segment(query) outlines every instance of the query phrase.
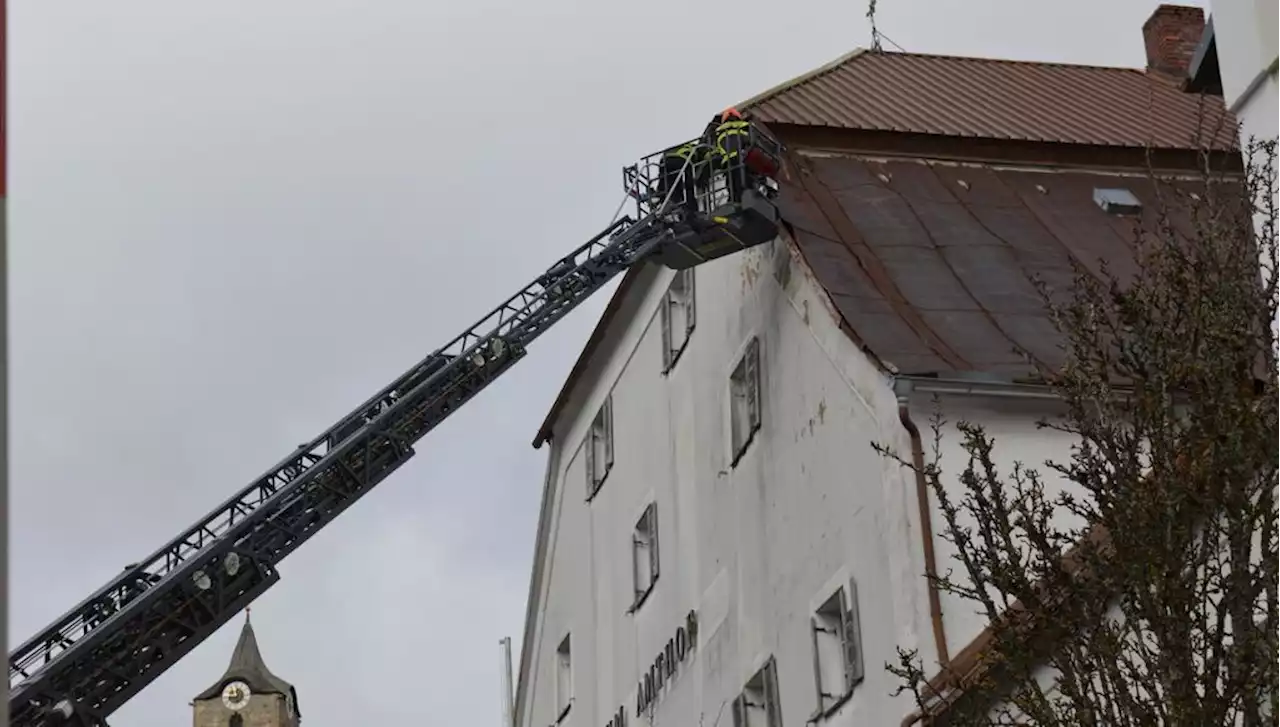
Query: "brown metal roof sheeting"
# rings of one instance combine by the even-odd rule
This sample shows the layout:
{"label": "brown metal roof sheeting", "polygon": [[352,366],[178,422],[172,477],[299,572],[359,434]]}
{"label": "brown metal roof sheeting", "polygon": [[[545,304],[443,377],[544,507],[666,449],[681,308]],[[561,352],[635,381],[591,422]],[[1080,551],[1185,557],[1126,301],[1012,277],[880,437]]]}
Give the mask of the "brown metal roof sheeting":
{"label": "brown metal roof sheeting", "polygon": [[1236,146],[1235,121],[1218,98],[1182,92],[1180,82],[1162,74],[1130,69],[885,52],[857,51],[746,102],[741,107],[763,122],[854,129],[906,132],[948,136],[1130,147],[1197,148],[1210,143],[1222,149]]}
{"label": "brown metal roof sheeting", "polygon": [[[1028,377],[1036,372],[1019,351],[1028,351],[1038,363],[1054,369],[1064,362],[1061,340],[1032,280],[1039,277],[1061,295],[1069,294],[1074,278],[1072,260],[1100,276],[1103,263],[1123,282],[1136,271],[1134,244],[1138,225],[1153,223],[1154,190],[1149,178],[1085,172],[1038,172],[916,161],[874,161],[843,157],[793,157],[801,169],[781,189],[780,209],[802,254],[856,338],[873,356],[904,374],[933,374],[960,370]],[[1120,217],[1104,212],[1093,200],[1095,188],[1126,188],[1144,202],[1144,217]]]}
{"label": "brown metal roof sheeting", "polygon": [[[1134,245],[1138,225],[1154,225],[1154,189],[1148,177],[1080,171],[1035,171],[911,160],[869,160],[850,157],[790,155],[797,173],[782,182],[778,207],[796,245],[839,312],[845,329],[873,358],[903,374],[926,375],[962,371],[1032,378],[1037,372],[1020,351],[1052,370],[1065,362],[1061,339],[1032,280],[1043,280],[1061,297],[1069,294],[1074,282],[1072,260],[1100,276],[1103,263],[1124,282],[1136,269]],[[535,438],[534,447],[549,439],[556,419],[639,275],[636,268],[625,276]],[[1095,188],[1126,188],[1145,203],[1144,217],[1118,217],[1104,212],[1093,200]]]}
{"label": "brown metal roof sheeting", "polygon": [[[1106,215],[1092,201],[1093,186],[1114,184],[1117,178],[1100,174],[997,171],[994,167],[911,166],[911,162],[875,165],[846,159],[812,158],[804,162],[816,173],[801,186],[783,185],[782,211],[799,247],[844,317],[843,326],[859,343],[906,374],[977,369],[992,374],[1029,374],[1027,362],[1013,351],[1016,344],[1050,367],[1062,360],[1055,335],[1025,274],[1036,274],[1061,291],[1071,287],[1070,255],[1094,271],[1101,257],[1115,270],[1133,269],[1131,222]],[[1218,98],[1185,93],[1174,78],[1139,70],[858,50],[737,106],[765,124],[908,133],[938,138],[1047,143],[1045,149],[1115,148],[1188,150],[1236,147],[1235,121]],[[537,434],[535,447],[550,437],[552,425],[606,333],[639,271],[633,269],[624,279]],[[1125,186],[1144,200],[1151,200],[1150,184],[1141,178],[1126,178]],[[887,167],[892,181],[886,185],[875,175]]]}

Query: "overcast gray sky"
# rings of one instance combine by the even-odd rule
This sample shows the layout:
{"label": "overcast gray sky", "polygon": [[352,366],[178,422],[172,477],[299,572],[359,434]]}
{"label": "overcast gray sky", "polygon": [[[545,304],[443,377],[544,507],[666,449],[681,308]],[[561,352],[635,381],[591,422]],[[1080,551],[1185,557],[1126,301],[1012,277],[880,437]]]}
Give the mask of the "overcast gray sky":
{"label": "overcast gray sky", "polygon": [[[11,645],[26,638],[132,562],[139,559],[485,312],[608,221],[620,198],[620,167],[636,157],[698,133],[713,112],[869,42],[864,0],[695,2],[327,0],[176,2],[169,0],[10,0]],[[269,666],[297,686],[307,725],[498,725],[498,638],[520,638],[545,455],[528,444],[609,295],[601,293],[538,343],[527,360],[420,444],[417,458],[282,564],[283,581],[255,604],[254,620]],[[1155,0],[880,0],[880,30],[909,51],[1128,66],[1143,64],[1141,27]],[[162,727],[190,721],[189,699],[223,672],[240,624],[237,618],[117,713],[115,726]]]}

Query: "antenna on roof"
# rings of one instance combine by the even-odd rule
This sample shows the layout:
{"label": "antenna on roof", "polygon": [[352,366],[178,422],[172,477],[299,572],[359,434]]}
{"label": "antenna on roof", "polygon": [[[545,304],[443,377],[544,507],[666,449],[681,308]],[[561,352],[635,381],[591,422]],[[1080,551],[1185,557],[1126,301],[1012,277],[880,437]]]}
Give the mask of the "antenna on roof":
{"label": "antenna on roof", "polygon": [[886,35],[882,33],[878,33],[878,37],[881,38],[897,49],[899,51],[905,53],[907,52],[905,48],[898,44]]}
{"label": "antenna on roof", "polygon": [[868,9],[866,15],[870,23],[871,37],[871,50],[874,52],[882,52],[882,47],[880,40],[881,36],[877,27],[875,15],[877,8],[877,0],[868,0]]}
{"label": "antenna on roof", "polygon": [[871,50],[874,52],[883,52],[882,40],[886,41],[901,52],[907,52],[905,48],[898,44],[880,31],[876,22],[877,0],[868,0],[868,9],[866,16],[870,22],[871,38]]}

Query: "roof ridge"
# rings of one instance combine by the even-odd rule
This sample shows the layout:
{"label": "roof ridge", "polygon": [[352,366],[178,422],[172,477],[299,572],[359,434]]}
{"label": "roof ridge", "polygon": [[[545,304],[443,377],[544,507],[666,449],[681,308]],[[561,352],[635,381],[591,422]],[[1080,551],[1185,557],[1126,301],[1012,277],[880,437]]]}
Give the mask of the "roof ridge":
{"label": "roof ridge", "polygon": [[984,63],[1003,64],[1011,64],[1088,69],[1106,71],[1129,72],[1141,74],[1145,74],[1145,69],[1127,66],[1116,66],[1096,64],[1062,62],[1058,61],[1046,61],[1023,59],[982,57],[899,51],[883,51],[878,55],[891,56],[904,56]]}
{"label": "roof ridge", "polygon": [[736,107],[743,110],[759,105],[795,88],[816,80],[862,57],[908,57],[988,64],[1011,64],[1061,68],[1073,68],[1149,75],[1145,69],[1130,67],[1018,59],[981,57],[901,51],[878,51],[859,47],[818,67],[776,85],[740,103]]}

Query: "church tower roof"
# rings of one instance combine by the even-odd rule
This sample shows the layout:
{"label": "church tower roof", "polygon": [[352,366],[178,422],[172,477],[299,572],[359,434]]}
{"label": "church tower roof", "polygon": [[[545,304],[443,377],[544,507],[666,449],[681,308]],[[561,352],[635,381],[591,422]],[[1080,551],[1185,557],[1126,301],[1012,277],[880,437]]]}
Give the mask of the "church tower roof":
{"label": "church tower roof", "polygon": [[195,697],[196,701],[217,698],[225,685],[234,680],[244,681],[255,694],[277,694],[287,697],[292,701],[295,710],[298,710],[296,690],[291,684],[272,673],[263,660],[248,612],[228,667],[222,676],[211,686]]}

